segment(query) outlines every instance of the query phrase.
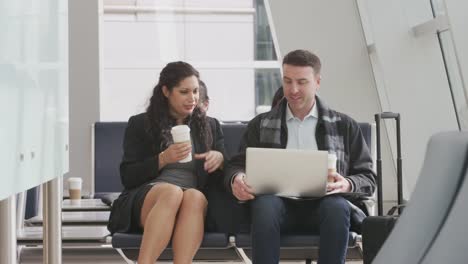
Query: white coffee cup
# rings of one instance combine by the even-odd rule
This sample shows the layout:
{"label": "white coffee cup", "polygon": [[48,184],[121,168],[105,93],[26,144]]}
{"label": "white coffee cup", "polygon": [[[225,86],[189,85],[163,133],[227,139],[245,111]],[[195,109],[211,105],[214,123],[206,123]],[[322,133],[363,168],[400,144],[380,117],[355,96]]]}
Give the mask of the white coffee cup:
{"label": "white coffee cup", "polygon": [[82,179],[78,177],[72,177],[68,179],[68,187],[71,204],[79,204],[81,200],[81,199]]}
{"label": "white coffee cup", "polygon": [[[191,143],[190,130],[190,128],[186,125],[179,125],[172,127],[171,132],[173,138],[173,142],[176,143],[184,143],[186,142]],[[185,158],[179,161],[179,163],[183,163],[190,162],[192,159],[192,155],[190,152],[189,155]]]}
{"label": "white coffee cup", "polygon": [[[335,153],[329,153],[328,156],[328,174],[336,174],[337,171],[336,170],[337,157]],[[334,182],[334,178],[329,176],[328,177],[328,182]]]}

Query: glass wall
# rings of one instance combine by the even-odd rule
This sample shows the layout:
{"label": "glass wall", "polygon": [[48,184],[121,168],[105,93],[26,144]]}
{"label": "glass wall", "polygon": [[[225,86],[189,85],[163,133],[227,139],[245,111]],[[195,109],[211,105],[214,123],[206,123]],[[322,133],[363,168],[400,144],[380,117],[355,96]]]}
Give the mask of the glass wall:
{"label": "glass wall", "polygon": [[2,184],[0,184],[0,200],[15,193],[23,191],[59,176],[68,170],[67,144],[68,140],[68,18],[67,1],[51,0],[9,1],[0,0],[0,115],[2,121],[0,127],[0,162],[2,166]]}
{"label": "glass wall", "polygon": [[[447,74],[452,97],[459,128],[462,130],[468,130],[468,87],[464,87],[462,79],[461,70],[457,57],[454,44],[450,30],[448,29],[437,33],[439,40]],[[434,17],[447,16],[445,5],[443,0],[431,0],[431,3]]]}

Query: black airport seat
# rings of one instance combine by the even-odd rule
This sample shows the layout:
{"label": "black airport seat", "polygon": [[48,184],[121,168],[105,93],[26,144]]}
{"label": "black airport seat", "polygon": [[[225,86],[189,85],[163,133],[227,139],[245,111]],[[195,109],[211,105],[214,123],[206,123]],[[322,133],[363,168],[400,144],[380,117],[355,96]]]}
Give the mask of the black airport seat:
{"label": "black airport seat", "polygon": [[[95,197],[108,196],[109,193],[119,193],[124,189],[120,181],[119,170],[119,165],[123,154],[122,143],[127,122],[98,122],[94,124],[93,135],[94,165]],[[232,196],[219,189],[214,189],[208,196],[213,195],[212,199],[223,201],[221,206],[219,202],[215,209],[224,211],[214,213],[212,217],[207,217],[207,226],[211,226],[205,233],[201,249],[224,249],[234,246],[248,250],[251,246],[251,240],[248,228],[244,227],[249,224],[248,204],[238,204]],[[112,245],[126,259],[136,259],[138,250],[141,243],[142,234],[128,233],[115,233],[112,237]],[[221,124],[224,134],[226,151],[229,158],[238,152],[241,139],[247,125],[245,122],[226,122]],[[318,234],[282,235],[281,248],[318,248],[319,238]],[[372,126],[367,123],[359,123],[366,142],[371,150]],[[351,231],[349,241],[349,248],[356,248],[359,235]],[[224,220],[215,219],[219,216],[224,216]],[[227,219],[226,215],[234,216]],[[235,212],[241,212],[238,216]]]}
{"label": "black airport seat", "polygon": [[[131,249],[139,249],[141,243],[142,237],[142,233],[115,233],[112,238],[112,245],[114,248]],[[229,245],[228,235],[223,233],[211,233],[205,233],[202,241],[201,248],[227,248]],[[168,248],[172,248],[171,243],[169,243]]]}

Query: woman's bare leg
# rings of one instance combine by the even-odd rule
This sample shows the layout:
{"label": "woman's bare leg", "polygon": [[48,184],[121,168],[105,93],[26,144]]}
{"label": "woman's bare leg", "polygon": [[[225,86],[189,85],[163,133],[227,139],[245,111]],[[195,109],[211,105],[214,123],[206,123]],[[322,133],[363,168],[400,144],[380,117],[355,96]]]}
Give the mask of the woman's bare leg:
{"label": "woman's bare leg", "polygon": [[139,253],[138,260],[138,264],[145,264],[149,263],[153,264],[167,246],[173,232],[175,220],[183,199],[183,192],[180,187],[166,183],[158,183],[147,193],[141,211],[141,225],[144,231]]}
{"label": "woman's bare leg", "polygon": [[192,263],[192,260],[201,244],[204,232],[204,221],[207,205],[207,201],[203,193],[195,189],[189,189],[184,192],[182,203],[179,209],[173,236],[172,242],[174,257],[174,264],[183,264]]}

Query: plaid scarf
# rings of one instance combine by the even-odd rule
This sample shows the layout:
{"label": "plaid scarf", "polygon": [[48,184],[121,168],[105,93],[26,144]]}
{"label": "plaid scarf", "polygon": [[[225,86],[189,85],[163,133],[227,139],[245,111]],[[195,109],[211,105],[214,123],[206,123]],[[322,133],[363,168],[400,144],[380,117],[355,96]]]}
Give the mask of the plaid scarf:
{"label": "plaid scarf", "polygon": [[[348,168],[348,165],[345,159],[345,153],[343,133],[339,133],[338,124],[342,119],[338,112],[331,109],[316,95],[316,100],[319,117],[317,128],[322,125],[325,132],[324,135],[316,135],[317,141],[323,138],[323,144],[317,143],[320,149],[336,153],[338,159],[337,164],[337,170],[340,174],[345,175]],[[266,115],[260,122],[260,142],[273,148],[286,148],[287,130],[285,116],[287,104],[287,100],[283,98],[279,104],[269,112]]]}

